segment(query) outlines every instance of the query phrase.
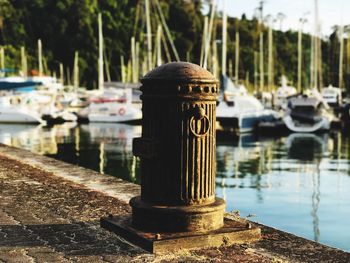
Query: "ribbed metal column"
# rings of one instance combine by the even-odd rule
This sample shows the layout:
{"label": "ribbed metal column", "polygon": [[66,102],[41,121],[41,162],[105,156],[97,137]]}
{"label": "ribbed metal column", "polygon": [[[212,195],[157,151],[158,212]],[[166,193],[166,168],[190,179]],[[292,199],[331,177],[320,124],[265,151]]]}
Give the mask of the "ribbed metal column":
{"label": "ribbed metal column", "polygon": [[143,108],[142,137],[134,140],[133,150],[135,155],[141,158],[141,196],[132,199],[130,203],[133,208],[133,223],[135,227],[171,229],[177,231],[210,230],[223,226],[223,219],[224,201],[215,197],[216,157],[216,100],[218,92],[218,84],[216,79],[206,70],[194,64],[183,62],[176,62],[163,65],[155,69],[146,75],[141,81]]}

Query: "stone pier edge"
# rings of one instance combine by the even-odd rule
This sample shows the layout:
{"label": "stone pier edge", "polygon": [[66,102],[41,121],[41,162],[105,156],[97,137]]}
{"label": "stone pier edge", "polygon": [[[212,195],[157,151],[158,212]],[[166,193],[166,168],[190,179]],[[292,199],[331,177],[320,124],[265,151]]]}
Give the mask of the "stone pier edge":
{"label": "stone pier edge", "polygon": [[51,173],[56,176],[74,183],[89,189],[97,191],[127,203],[133,197],[140,194],[140,186],[109,175],[105,175],[101,176],[101,174],[93,170],[70,164],[56,159],[33,153],[27,150],[17,148],[5,145],[0,143],[0,154],[8,158],[12,159],[41,170]]}

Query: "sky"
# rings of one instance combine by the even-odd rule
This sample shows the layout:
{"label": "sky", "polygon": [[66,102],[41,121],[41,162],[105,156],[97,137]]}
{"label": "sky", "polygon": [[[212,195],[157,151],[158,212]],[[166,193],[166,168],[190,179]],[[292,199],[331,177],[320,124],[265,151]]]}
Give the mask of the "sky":
{"label": "sky", "polygon": [[[277,14],[281,12],[286,15],[286,17],[282,24],[282,30],[284,31],[290,29],[298,30],[299,26],[299,19],[304,16],[305,16],[308,21],[303,27],[304,32],[313,32],[314,24],[314,0],[265,0],[263,12],[264,16],[269,15],[276,19]],[[331,34],[333,25],[339,25],[343,22],[344,25],[350,24],[350,0],[318,0],[319,10],[319,16],[321,24],[321,31],[324,36]],[[227,12],[229,16],[238,17],[245,13],[248,18],[252,18],[255,12],[255,10],[259,5],[260,0],[226,0]],[[215,0],[218,4],[218,9],[222,11],[222,5],[224,0]],[[275,29],[280,29],[280,23],[276,22],[274,26]]]}

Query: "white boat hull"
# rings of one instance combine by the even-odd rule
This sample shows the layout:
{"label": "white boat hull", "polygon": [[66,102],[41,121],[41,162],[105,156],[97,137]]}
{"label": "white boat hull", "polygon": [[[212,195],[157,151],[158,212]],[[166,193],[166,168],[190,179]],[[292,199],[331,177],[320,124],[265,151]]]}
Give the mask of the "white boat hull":
{"label": "white boat hull", "polygon": [[0,123],[29,123],[36,124],[43,123],[43,121],[40,116],[34,112],[25,109],[13,107],[0,107]]}
{"label": "white boat hull", "polygon": [[294,132],[307,133],[311,133],[321,131],[325,131],[330,129],[331,124],[330,120],[326,117],[322,117],[322,119],[318,122],[312,125],[304,125],[300,126],[296,125],[296,124],[291,117],[291,116],[288,115],[284,117],[283,120],[285,124],[288,129]]}
{"label": "white boat hull", "polygon": [[94,110],[87,114],[87,115],[89,122],[112,123],[121,123],[137,121],[142,119],[142,113],[141,109],[136,108],[131,105],[126,105],[110,104],[105,108],[103,105],[99,108]]}
{"label": "white boat hull", "polygon": [[61,111],[56,114],[57,119],[58,118],[62,118],[65,122],[74,122],[78,120],[76,119],[78,119],[76,115],[66,110],[62,111]]}
{"label": "white boat hull", "polygon": [[225,128],[225,126],[229,126],[233,128],[238,133],[248,133],[254,131],[259,123],[259,122],[266,121],[273,121],[277,119],[279,115],[275,112],[270,110],[261,110],[263,111],[251,112],[247,112],[245,113],[228,116],[222,117],[224,116],[217,116],[217,119],[220,124]]}
{"label": "white boat hull", "polygon": [[125,122],[129,122],[134,121],[141,120],[142,117],[138,117],[134,115],[121,116],[113,115],[92,114],[91,115],[90,113],[88,117],[89,121],[89,122],[98,123],[96,122],[105,123],[117,123],[121,122],[121,123]]}
{"label": "white boat hull", "polygon": [[272,110],[264,109],[263,105],[255,98],[246,94],[245,96],[232,96],[229,101],[221,101],[218,106],[216,110],[216,115],[217,119],[221,126],[225,129],[234,129],[238,133],[245,133],[252,132],[257,126],[259,122],[264,121],[274,121],[279,117],[277,112]]}

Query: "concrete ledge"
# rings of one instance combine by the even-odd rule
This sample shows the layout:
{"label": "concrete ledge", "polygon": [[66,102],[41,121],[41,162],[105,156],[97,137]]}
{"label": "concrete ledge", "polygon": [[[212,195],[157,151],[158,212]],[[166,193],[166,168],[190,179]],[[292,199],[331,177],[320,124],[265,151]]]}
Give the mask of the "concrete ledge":
{"label": "concrete ledge", "polygon": [[54,174],[54,175],[85,187],[91,189],[95,190],[128,203],[131,198],[140,194],[140,187],[137,185],[112,176],[106,176],[92,170],[67,163],[51,158],[33,153],[29,151],[1,144],[0,145],[0,154],[7,157],[47,172]]}
{"label": "concrete ledge", "polygon": [[0,262],[42,262],[46,261],[65,262],[122,262],[133,261],[152,262],[156,261],[169,262],[188,261],[209,262],[350,262],[350,253],[326,246],[261,224],[262,240],[254,244],[236,245],[224,248],[189,251],[157,256],[151,255],[140,249],[129,244],[118,237],[99,227],[99,218],[110,213],[114,215],[125,215],[130,213],[130,208],[127,203],[131,197],[138,195],[140,190],[139,186],[124,181],[111,176],[103,175],[96,172],[32,153],[28,151],[0,145]]}

